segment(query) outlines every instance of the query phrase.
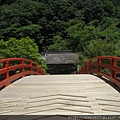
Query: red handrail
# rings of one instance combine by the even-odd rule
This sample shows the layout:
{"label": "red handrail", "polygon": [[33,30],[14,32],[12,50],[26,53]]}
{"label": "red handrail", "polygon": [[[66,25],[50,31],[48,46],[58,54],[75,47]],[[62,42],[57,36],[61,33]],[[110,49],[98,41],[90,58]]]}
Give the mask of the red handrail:
{"label": "red handrail", "polygon": [[39,75],[45,75],[45,73],[41,67],[38,67],[38,64],[34,62],[31,60],[24,58],[9,58],[5,59],[1,59],[0,62],[0,90],[7,86],[13,82],[21,77],[23,77],[29,75],[34,75],[32,74]]}
{"label": "red handrail", "polygon": [[96,74],[100,76],[104,76],[104,77],[109,79],[109,81],[115,84],[119,87],[120,87],[120,80],[117,76],[119,73],[120,75],[120,57],[114,56],[97,56],[99,57],[95,57],[90,59],[86,62],[84,64],[78,72],[78,74],[85,74],[87,73],[92,74]]}

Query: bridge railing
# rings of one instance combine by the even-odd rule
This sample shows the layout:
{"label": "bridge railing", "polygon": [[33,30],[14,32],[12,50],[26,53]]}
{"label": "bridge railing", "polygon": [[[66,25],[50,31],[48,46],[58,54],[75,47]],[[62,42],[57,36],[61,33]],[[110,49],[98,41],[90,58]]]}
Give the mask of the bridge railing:
{"label": "bridge railing", "polygon": [[42,68],[38,66],[39,65],[31,60],[23,58],[8,58],[6,59],[1,59],[0,62],[0,90],[7,86],[16,80],[20,78],[25,76],[34,74],[37,75],[44,75],[45,73]]}
{"label": "bridge railing", "polygon": [[119,87],[120,87],[120,57],[112,56],[97,56],[99,57],[95,57],[90,59],[86,62],[84,64],[80,69],[78,72],[78,74],[87,74],[85,73],[93,74],[97,74],[98,76],[102,76],[106,78],[108,78],[108,80]]}

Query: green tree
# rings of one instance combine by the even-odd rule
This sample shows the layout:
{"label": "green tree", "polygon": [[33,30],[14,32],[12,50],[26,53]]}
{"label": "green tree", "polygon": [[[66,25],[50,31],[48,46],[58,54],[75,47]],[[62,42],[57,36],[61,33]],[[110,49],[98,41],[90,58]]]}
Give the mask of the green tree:
{"label": "green tree", "polygon": [[92,58],[98,56],[104,56],[105,55],[110,56],[115,55],[115,45],[109,42],[102,40],[96,40],[98,41],[94,40],[92,40],[91,39],[90,44],[87,45],[87,48],[85,52],[86,56],[89,56],[87,57]]}
{"label": "green tree", "polygon": [[70,48],[73,50],[75,50],[79,51],[84,52],[86,48],[86,45],[89,44],[90,41],[93,40],[97,40],[99,37],[99,28],[97,28],[93,25],[90,24],[86,25],[85,24],[83,21],[80,21],[74,25],[70,26],[66,31],[69,37],[68,43]]}
{"label": "green tree", "polygon": [[90,43],[85,47],[88,49],[85,49],[84,53],[79,52],[79,60],[78,64],[81,66],[83,63],[84,65],[84,62],[91,58],[99,56],[115,56],[116,55],[117,56],[120,52],[118,54],[118,51],[120,51],[120,49],[115,46],[116,45],[109,42],[99,39],[100,40],[91,40]]}
{"label": "green tree", "polygon": [[9,5],[6,4],[1,6],[0,9],[0,28],[3,28],[1,29],[0,30],[0,39],[8,40],[9,39],[12,37],[14,37],[18,39],[29,36],[31,38],[36,38],[36,40],[39,36],[37,35],[40,35],[40,30],[41,32],[42,26],[39,24],[38,23],[39,19],[42,14],[43,8],[43,3],[37,2],[30,0],[18,0]]}
{"label": "green tree", "polygon": [[83,20],[86,24],[96,19],[101,20],[103,16],[104,12],[103,4],[102,0],[79,0],[76,2],[76,6],[78,9],[76,13],[76,18],[79,20]]}
{"label": "green tree", "polygon": [[46,69],[45,61],[41,58],[41,55],[39,54],[38,47],[34,42],[34,40],[29,38],[30,37],[25,37],[27,38],[15,39],[17,38],[12,38],[5,42],[2,39],[0,42],[0,59],[7,58],[25,58],[30,59],[36,62],[40,65],[45,69]]}
{"label": "green tree", "polygon": [[48,49],[51,50],[66,50],[67,49],[67,45],[66,41],[62,39],[62,37],[58,35],[59,36],[54,36],[53,38],[53,42],[55,42],[51,45],[50,45]]}
{"label": "green tree", "polygon": [[[120,4],[119,0],[0,0],[0,39],[2,39],[6,41],[11,38],[14,38],[19,39],[28,36],[32,39],[35,39],[35,41],[39,47],[39,51],[43,53],[49,48],[54,45],[60,46],[60,44],[65,42],[66,49],[76,49],[76,50],[84,52],[86,48],[86,46],[91,40],[95,40],[100,39],[110,41],[114,40],[114,41],[118,39],[118,35],[119,36],[117,32],[120,27]],[[57,43],[55,39],[56,35],[62,37],[59,39],[58,37]],[[59,47],[59,49],[63,49],[61,48]]]}

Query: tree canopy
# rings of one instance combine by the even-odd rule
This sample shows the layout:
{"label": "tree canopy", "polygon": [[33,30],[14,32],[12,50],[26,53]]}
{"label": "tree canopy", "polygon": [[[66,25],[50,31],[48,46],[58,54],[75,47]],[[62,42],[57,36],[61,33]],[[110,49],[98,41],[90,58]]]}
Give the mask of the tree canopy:
{"label": "tree canopy", "polygon": [[[4,41],[8,42],[12,38],[17,38],[12,40],[18,42],[20,39],[24,39],[22,45],[26,41],[26,37],[29,36],[30,39],[34,39],[36,44],[38,47],[40,53],[45,53],[45,51],[49,49],[58,50],[75,50],[79,53],[79,57],[81,61],[97,56],[102,55],[115,55],[120,56],[120,1],[118,0],[0,0],[0,39],[2,39],[1,44],[1,49]],[[15,49],[21,51],[19,45]],[[9,54],[9,51],[6,53],[5,54]],[[14,53],[10,54],[14,56]],[[4,50],[1,51],[4,53]],[[34,55],[31,57],[34,58]],[[10,50],[12,49],[10,46]],[[78,63],[82,64],[81,62]]]}
{"label": "tree canopy", "polygon": [[15,39],[17,38],[12,38],[7,41],[0,40],[0,59],[7,58],[17,58],[15,57],[22,58],[27,58],[32,60],[36,62],[45,70],[46,68],[45,62],[41,57],[41,55],[38,50],[38,46],[34,43],[34,40],[29,38],[30,37],[25,37],[27,38]]}

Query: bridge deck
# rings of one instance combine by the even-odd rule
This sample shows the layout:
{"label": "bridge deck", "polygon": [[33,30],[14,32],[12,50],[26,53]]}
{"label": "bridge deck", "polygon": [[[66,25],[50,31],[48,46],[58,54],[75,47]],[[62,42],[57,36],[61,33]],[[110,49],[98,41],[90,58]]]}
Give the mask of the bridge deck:
{"label": "bridge deck", "polygon": [[39,76],[29,76],[21,79],[15,82],[7,87],[1,91],[0,92],[0,115],[53,115],[78,115],[100,115],[107,115],[119,115],[120,113],[120,95],[118,91],[117,91],[108,84],[106,83],[102,80],[95,76],[91,75],[43,75]]}

